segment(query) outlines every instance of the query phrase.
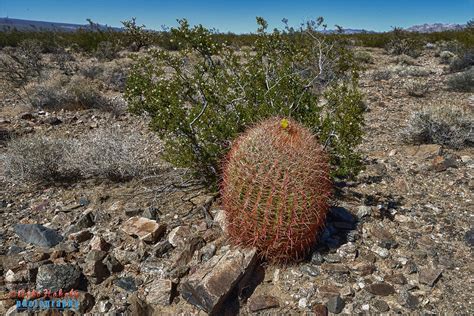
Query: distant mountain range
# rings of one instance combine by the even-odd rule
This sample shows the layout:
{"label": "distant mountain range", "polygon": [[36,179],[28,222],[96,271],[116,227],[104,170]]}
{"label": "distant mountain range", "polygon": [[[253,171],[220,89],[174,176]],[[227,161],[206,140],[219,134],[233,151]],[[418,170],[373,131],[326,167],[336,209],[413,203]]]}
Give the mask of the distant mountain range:
{"label": "distant mountain range", "polygon": [[[76,31],[80,29],[89,29],[92,27],[88,24],[77,24],[65,23],[51,22],[39,21],[27,20],[8,18],[0,18],[0,31],[6,31],[15,29],[21,31],[55,31],[72,32]],[[110,27],[106,25],[95,24],[94,26],[104,30]],[[116,30],[120,30],[120,28],[112,28]]]}
{"label": "distant mountain range", "polygon": [[[89,29],[92,27],[88,24],[77,24],[65,23],[51,22],[6,18],[0,18],[0,31],[5,31],[14,29],[24,31],[67,31],[72,32],[81,29]],[[467,25],[453,24],[433,23],[435,24],[427,24],[417,25],[404,29],[411,32],[429,33],[450,30],[459,30],[465,28]],[[348,28],[343,30],[343,34],[378,33],[374,31],[359,29],[352,29]],[[110,28],[106,25],[97,24],[96,26],[100,29],[105,29]],[[327,30],[323,32],[329,34],[337,32],[334,30]],[[121,28],[112,27],[115,30],[121,30]]]}
{"label": "distant mountain range", "polygon": [[446,31],[455,30],[461,30],[465,28],[467,26],[464,24],[451,24],[435,23],[433,24],[427,24],[417,25],[407,28],[405,29],[410,32],[429,33]]}

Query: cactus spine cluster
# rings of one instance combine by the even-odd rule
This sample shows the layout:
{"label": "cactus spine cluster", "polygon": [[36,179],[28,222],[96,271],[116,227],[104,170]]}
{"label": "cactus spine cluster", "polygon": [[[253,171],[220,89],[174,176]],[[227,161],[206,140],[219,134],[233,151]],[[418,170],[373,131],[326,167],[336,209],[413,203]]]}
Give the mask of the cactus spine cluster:
{"label": "cactus spine cluster", "polygon": [[256,247],[262,256],[273,262],[289,262],[303,258],[315,240],[324,223],[328,207],[328,202],[332,187],[330,179],[328,158],[319,142],[309,129],[290,119],[270,118],[249,129],[235,141],[225,161],[221,189],[223,206],[226,214],[227,230],[231,242],[244,247]]}

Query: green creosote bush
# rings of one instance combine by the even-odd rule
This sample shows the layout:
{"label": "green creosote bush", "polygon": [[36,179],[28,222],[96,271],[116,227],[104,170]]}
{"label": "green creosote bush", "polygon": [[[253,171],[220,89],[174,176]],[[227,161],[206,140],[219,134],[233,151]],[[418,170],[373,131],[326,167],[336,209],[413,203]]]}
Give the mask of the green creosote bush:
{"label": "green creosote bush", "polygon": [[360,93],[357,87],[358,67],[351,52],[343,41],[333,36],[331,42],[316,29],[325,26],[322,19],[304,24],[297,30],[287,27],[283,30],[268,31],[267,22],[262,18],[257,18],[258,28],[253,49],[237,51],[225,44],[215,41],[212,32],[200,25],[191,27],[185,19],[179,21],[179,26],[170,30],[170,40],[179,46],[178,52],[152,51],[142,58],[137,59],[128,78],[125,96],[133,113],[150,115],[151,119],[151,128],[157,132],[164,143],[164,158],[179,167],[190,167],[197,176],[215,187],[220,176],[222,159],[233,140],[249,126],[270,116],[285,116],[300,122],[318,136],[330,155],[333,176],[349,176],[357,174],[361,167],[360,156],[355,150],[362,138],[363,110]]}
{"label": "green creosote bush", "polygon": [[392,55],[407,55],[413,58],[419,57],[421,53],[422,44],[420,40],[413,36],[408,32],[400,28],[395,28],[390,35],[390,39],[386,45],[385,48],[388,53]]}
{"label": "green creosote bush", "polygon": [[126,43],[132,51],[139,51],[143,47],[150,45],[152,40],[151,33],[145,30],[146,25],[137,25],[135,16],[130,20],[126,20],[121,22],[125,29]]}

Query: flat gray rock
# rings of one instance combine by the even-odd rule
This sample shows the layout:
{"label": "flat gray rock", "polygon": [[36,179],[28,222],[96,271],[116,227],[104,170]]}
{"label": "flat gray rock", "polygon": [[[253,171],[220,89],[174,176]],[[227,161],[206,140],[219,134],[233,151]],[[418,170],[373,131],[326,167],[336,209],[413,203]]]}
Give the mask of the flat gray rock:
{"label": "flat gray rock", "polygon": [[19,236],[21,240],[28,243],[43,247],[47,247],[49,248],[55,246],[63,240],[63,236],[56,232],[56,231],[39,224],[16,224],[14,228],[15,233]]}

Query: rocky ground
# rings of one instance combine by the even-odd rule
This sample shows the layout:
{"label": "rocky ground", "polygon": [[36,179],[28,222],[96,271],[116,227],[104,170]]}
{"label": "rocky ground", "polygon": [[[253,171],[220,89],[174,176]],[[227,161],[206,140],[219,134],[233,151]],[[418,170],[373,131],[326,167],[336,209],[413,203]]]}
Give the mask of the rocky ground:
{"label": "rocky ground", "polygon": [[[366,133],[362,147],[366,169],[354,182],[338,184],[326,227],[308,260],[289,266],[270,265],[257,260],[254,250],[233,249],[226,243],[224,221],[218,197],[190,178],[185,170],[175,169],[156,159],[161,168],[155,174],[125,182],[89,180],[54,186],[13,185],[5,181],[1,182],[0,217],[1,292],[0,313],[14,315],[15,301],[8,297],[9,291],[21,289],[78,289],[80,302],[79,313],[178,314],[296,314],[312,312],[318,315],[345,313],[438,313],[474,314],[474,266],[473,262],[474,230],[473,225],[474,149],[453,150],[432,144],[418,146],[404,145],[399,134],[410,114],[424,105],[455,104],[473,109],[473,95],[445,91],[443,65],[428,51],[410,67],[426,69],[430,72],[423,78],[431,87],[424,98],[409,97],[402,83],[408,78],[395,73],[387,80],[373,80],[372,72],[393,67],[395,58],[385,55],[382,50],[370,50],[374,60],[363,74],[361,86],[366,98]],[[157,137],[149,131],[145,120],[125,114],[117,118],[110,114],[92,110],[50,113],[9,107],[4,99],[0,121],[4,147],[7,143],[6,135],[36,133],[48,135],[69,133],[73,135],[111,124],[137,129],[152,142]]]}

